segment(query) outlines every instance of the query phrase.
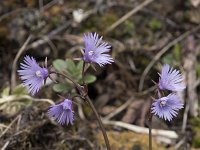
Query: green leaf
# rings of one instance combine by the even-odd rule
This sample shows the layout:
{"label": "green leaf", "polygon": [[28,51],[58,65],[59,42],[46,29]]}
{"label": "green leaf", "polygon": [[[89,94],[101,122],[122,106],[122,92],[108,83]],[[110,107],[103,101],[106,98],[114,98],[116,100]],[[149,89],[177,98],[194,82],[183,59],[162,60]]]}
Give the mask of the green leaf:
{"label": "green leaf", "polygon": [[56,84],[53,86],[53,90],[56,92],[60,92],[58,93],[65,91],[69,91],[70,87],[69,85],[65,84]]}
{"label": "green leaf", "polygon": [[67,60],[66,61],[67,65],[67,69],[70,74],[73,75],[75,71],[76,73],[77,69],[75,63],[71,60],[69,59]]}
{"label": "green leaf", "polygon": [[173,49],[173,52],[174,56],[177,61],[180,61],[180,58],[181,54],[180,53],[181,49],[180,44],[176,44]]}
{"label": "green leaf", "polygon": [[149,23],[149,26],[152,30],[156,30],[161,29],[162,25],[160,21],[156,19],[152,19]]}
{"label": "green leaf", "polygon": [[6,87],[6,89],[5,87],[1,93],[1,97],[4,97],[9,95],[9,89],[10,91],[9,87]]}
{"label": "green leaf", "polygon": [[27,91],[27,89],[21,84],[19,85],[14,88],[14,89],[12,94],[15,95],[21,95],[28,94]]}
{"label": "green leaf", "polygon": [[96,81],[96,76],[88,74],[84,77],[84,79],[85,83],[89,83],[87,84],[92,83]]}
{"label": "green leaf", "polygon": [[126,20],[124,23],[123,31],[122,32],[130,36],[132,36],[134,34],[135,26],[134,22],[130,20]]}
{"label": "green leaf", "polygon": [[61,59],[57,59],[53,61],[53,64],[54,68],[58,70],[58,71],[62,71],[66,69],[67,69],[68,66],[66,61],[65,61]]}
{"label": "green leaf", "polygon": [[166,64],[172,65],[173,63],[174,58],[173,58],[172,54],[167,54],[169,55],[165,55],[162,59],[162,61],[165,65]]}
{"label": "green leaf", "polygon": [[77,64],[77,68],[81,73],[82,71],[83,65],[83,61],[81,61]]}
{"label": "green leaf", "polygon": [[67,68],[76,68],[76,66],[74,62],[72,60],[68,59],[66,60],[67,66]]}
{"label": "green leaf", "polygon": [[71,76],[75,77],[79,75],[80,73],[75,64],[72,60],[68,60],[66,61],[67,63],[67,70],[70,74]]}

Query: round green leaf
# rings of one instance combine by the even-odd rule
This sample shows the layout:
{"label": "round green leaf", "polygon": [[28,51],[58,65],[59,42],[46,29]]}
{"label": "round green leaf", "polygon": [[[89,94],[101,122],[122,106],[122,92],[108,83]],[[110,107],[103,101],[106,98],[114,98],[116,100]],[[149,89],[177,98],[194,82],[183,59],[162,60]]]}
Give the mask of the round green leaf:
{"label": "round green leaf", "polygon": [[87,74],[84,78],[85,83],[89,83],[87,84],[92,83],[96,81],[96,76],[88,74],[88,76]]}
{"label": "round green leaf", "polygon": [[67,91],[71,88],[66,84],[56,84],[53,86],[53,90],[56,92],[60,92],[58,93],[65,91]]}
{"label": "round green leaf", "polygon": [[65,61],[61,59],[57,59],[53,61],[53,64],[54,68],[58,70],[58,71],[62,71],[66,69],[67,68],[67,64],[66,61]]}

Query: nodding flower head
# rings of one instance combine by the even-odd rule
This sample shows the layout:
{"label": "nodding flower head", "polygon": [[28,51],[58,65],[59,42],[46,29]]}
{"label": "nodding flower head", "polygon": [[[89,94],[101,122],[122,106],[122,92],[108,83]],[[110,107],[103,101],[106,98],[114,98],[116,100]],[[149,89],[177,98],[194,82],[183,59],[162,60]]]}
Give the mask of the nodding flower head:
{"label": "nodding flower head", "polygon": [[83,59],[86,63],[96,63],[100,66],[102,67],[107,64],[110,64],[115,61],[113,59],[109,54],[104,54],[110,51],[110,46],[106,42],[102,42],[102,37],[99,38],[99,35],[97,33],[91,34],[93,33],[88,33],[87,35],[85,34],[83,38],[85,45]]}
{"label": "nodding flower head", "polygon": [[59,124],[63,125],[64,124],[68,124],[66,125],[70,124],[73,125],[74,115],[74,113],[72,109],[72,103],[71,99],[65,99],[64,101],[56,105],[50,106],[49,110],[48,111],[48,116],[51,118],[55,119]]}
{"label": "nodding flower head", "polygon": [[49,74],[48,71],[48,69],[43,67],[43,68],[38,65],[36,61],[33,57],[25,56],[24,59],[24,63],[20,63],[20,67],[21,69],[17,71],[20,77],[23,81],[23,85],[27,87],[28,91],[31,95],[35,95],[39,90],[45,82]]}
{"label": "nodding flower head", "polygon": [[159,74],[160,78],[159,79],[159,88],[162,90],[179,91],[181,91],[185,89],[186,87],[184,83],[182,83],[184,79],[183,77],[178,70],[171,68],[170,67],[168,64],[165,64],[162,69],[161,74]]}
{"label": "nodding flower head", "polygon": [[158,99],[154,102],[153,103],[151,109],[153,114],[159,116],[159,118],[165,119],[166,120],[171,121],[173,117],[176,117],[178,113],[176,112],[183,108],[183,105],[179,98],[176,94],[171,94],[166,97],[161,97],[163,98]]}

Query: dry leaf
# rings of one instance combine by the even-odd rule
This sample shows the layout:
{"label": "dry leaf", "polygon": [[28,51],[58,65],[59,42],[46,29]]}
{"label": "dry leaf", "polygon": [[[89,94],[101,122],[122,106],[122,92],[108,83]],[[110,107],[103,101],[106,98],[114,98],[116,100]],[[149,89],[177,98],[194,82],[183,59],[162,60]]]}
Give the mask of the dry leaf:
{"label": "dry leaf", "polygon": [[191,3],[194,7],[198,7],[200,3],[200,0],[191,0]]}
{"label": "dry leaf", "polygon": [[200,6],[197,8],[193,9],[190,11],[189,12],[189,18],[191,22],[199,24],[200,22]]}

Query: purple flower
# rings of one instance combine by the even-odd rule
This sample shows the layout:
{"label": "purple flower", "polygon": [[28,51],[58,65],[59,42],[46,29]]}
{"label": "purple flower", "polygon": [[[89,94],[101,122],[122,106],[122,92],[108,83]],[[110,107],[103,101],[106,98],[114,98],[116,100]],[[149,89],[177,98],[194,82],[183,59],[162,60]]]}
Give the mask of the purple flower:
{"label": "purple flower", "polygon": [[102,37],[99,38],[99,35],[97,33],[91,34],[93,33],[88,33],[86,36],[85,34],[83,38],[85,45],[83,59],[86,63],[95,63],[100,64],[98,65],[102,67],[107,64],[112,64],[110,63],[114,62],[114,61],[109,54],[105,54],[105,53],[110,51],[110,47],[112,47],[107,44],[108,43],[102,42]]}
{"label": "purple flower", "polygon": [[74,112],[72,110],[72,101],[69,99],[65,99],[64,101],[56,105],[52,106],[51,105],[48,111],[48,116],[51,118],[55,119],[59,124],[64,125],[62,124],[67,124],[68,126],[69,122],[72,126],[73,124],[74,116]]}
{"label": "purple flower", "polygon": [[151,110],[154,115],[158,115],[160,119],[161,118],[170,121],[171,121],[173,117],[176,117],[178,113],[177,112],[178,110],[183,108],[183,105],[179,98],[176,94],[171,94],[166,97],[161,97],[163,98],[158,99],[154,102],[153,102]]}
{"label": "purple flower", "polygon": [[178,70],[171,68],[170,67],[168,64],[165,64],[162,69],[162,71],[160,75],[159,73],[160,78],[159,79],[159,87],[161,90],[165,90],[166,89],[172,91],[181,91],[185,89],[186,88],[185,84],[182,83],[182,82],[184,79],[182,75],[180,74]]}
{"label": "purple flower", "polygon": [[20,68],[22,69],[17,71],[20,77],[23,81],[23,85],[27,87],[28,91],[31,95],[35,95],[39,90],[44,83],[46,79],[48,76],[48,70],[46,68],[42,68],[38,65],[36,61],[33,57],[25,56],[24,59],[24,63],[20,63]]}

